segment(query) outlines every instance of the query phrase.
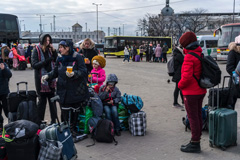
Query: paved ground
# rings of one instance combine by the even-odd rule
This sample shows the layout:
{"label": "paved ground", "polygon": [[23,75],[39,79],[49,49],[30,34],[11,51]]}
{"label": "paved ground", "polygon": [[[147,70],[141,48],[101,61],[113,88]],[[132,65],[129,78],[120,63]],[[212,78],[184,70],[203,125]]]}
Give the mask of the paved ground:
{"label": "paved ground", "polygon": [[[125,93],[137,95],[141,96],[144,102],[144,106],[143,110],[147,113],[147,132],[146,136],[140,137],[131,136],[129,132],[127,131],[122,132],[122,136],[116,138],[119,143],[116,147],[112,142],[112,144],[98,143],[94,146],[87,148],[86,145],[92,144],[92,140],[89,138],[76,144],[79,160],[152,160],[206,160],[204,159],[213,160],[236,160],[240,159],[240,153],[239,155],[240,146],[231,147],[224,151],[217,148],[210,148],[209,145],[207,132],[203,132],[202,141],[201,140],[202,153],[198,154],[192,154],[182,153],[179,149],[181,145],[189,142],[191,136],[190,131],[186,132],[181,120],[186,114],[185,112],[178,109],[172,108],[173,98],[173,91],[176,83],[167,83],[167,79],[171,78],[167,75],[166,64],[141,62],[136,63],[122,63],[122,58],[107,57],[106,74],[114,73],[118,76],[119,80],[118,86],[122,94]],[[34,89],[33,70],[28,70],[24,71],[13,71],[13,77],[10,82],[10,87],[11,91],[16,91],[16,82],[21,81],[29,81],[29,89]],[[227,75],[225,68],[225,64],[221,62],[220,66],[223,72],[223,75]],[[50,119],[48,110],[46,114],[46,119]],[[238,101],[236,109],[239,113],[239,103]],[[207,101],[207,94],[204,100],[204,105]],[[239,134],[239,128],[240,124],[238,119],[238,136]]]}

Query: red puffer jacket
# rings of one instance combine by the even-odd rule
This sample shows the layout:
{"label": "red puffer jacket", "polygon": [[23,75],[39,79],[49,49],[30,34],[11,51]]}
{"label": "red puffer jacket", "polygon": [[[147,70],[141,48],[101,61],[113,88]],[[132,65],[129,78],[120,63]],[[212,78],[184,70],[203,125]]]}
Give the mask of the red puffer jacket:
{"label": "red puffer jacket", "polygon": [[197,49],[191,50],[184,49],[184,53],[187,55],[184,57],[184,61],[182,66],[181,75],[181,79],[179,83],[178,84],[179,89],[181,90],[183,95],[199,95],[206,94],[206,89],[200,87],[197,81],[193,76],[193,73],[199,80],[201,73],[201,68],[202,70],[201,63],[196,57],[195,57],[187,53],[192,52],[193,52],[199,55],[200,56],[202,52],[202,51],[201,47],[198,47]]}

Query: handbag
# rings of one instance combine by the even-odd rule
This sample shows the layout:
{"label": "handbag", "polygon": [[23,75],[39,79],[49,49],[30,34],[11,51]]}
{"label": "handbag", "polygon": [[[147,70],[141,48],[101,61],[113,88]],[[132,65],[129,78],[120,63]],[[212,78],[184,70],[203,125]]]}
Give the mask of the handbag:
{"label": "handbag", "polygon": [[13,58],[14,56],[13,57],[13,52],[11,51],[8,56],[9,58]]}

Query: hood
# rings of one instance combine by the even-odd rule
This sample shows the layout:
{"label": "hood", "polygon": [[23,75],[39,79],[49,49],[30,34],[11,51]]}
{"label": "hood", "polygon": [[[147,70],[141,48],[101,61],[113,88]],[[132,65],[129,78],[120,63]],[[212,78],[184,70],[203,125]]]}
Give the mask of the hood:
{"label": "hood", "polygon": [[43,45],[43,41],[46,36],[49,36],[50,38],[50,43],[52,43],[52,39],[50,35],[51,34],[41,34],[39,37],[39,41],[41,45]]}
{"label": "hood", "polygon": [[93,49],[95,47],[95,43],[89,38],[86,39],[81,43],[80,48],[82,49],[86,49],[84,43],[85,45],[85,41],[89,41],[90,43],[89,49]]}
{"label": "hood", "polygon": [[238,45],[234,42],[231,42],[228,46],[228,47],[230,51],[233,50],[238,53],[240,53],[240,46],[236,46]]}
{"label": "hood", "polygon": [[160,44],[158,44],[157,47],[160,47]]}
{"label": "hood", "polygon": [[17,48],[19,49],[23,49],[22,45],[20,44],[18,44]]}
{"label": "hood", "polygon": [[3,43],[2,46],[2,48],[7,46],[7,45]]}
{"label": "hood", "polygon": [[185,49],[190,50],[194,50],[200,46],[198,41],[194,41],[196,42],[193,42],[186,46]]}
{"label": "hood", "polygon": [[106,83],[111,82],[113,82],[118,83],[118,79],[116,75],[114,74],[109,74],[107,78]]}

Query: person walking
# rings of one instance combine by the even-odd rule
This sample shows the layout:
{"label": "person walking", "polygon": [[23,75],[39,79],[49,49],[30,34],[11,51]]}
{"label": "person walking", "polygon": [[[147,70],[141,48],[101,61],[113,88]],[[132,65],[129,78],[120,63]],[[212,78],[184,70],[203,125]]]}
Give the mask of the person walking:
{"label": "person walking", "polygon": [[[70,118],[70,127],[74,142],[77,142],[82,139],[77,138],[81,135],[77,131],[78,116],[78,112],[80,108],[86,106],[89,98],[89,94],[87,84],[87,80],[88,76],[87,69],[83,57],[73,50],[73,42],[66,40],[64,40],[59,43],[59,51],[61,54],[57,59],[55,67],[52,71],[43,76],[42,77],[42,83],[45,83],[47,81],[52,81],[56,78],[58,78],[57,85],[57,89],[56,93],[59,95],[60,99],[59,101],[61,109],[62,121],[68,121]],[[72,68],[68,71],[67,68]]]}
{"label": "person walking", "polygon": [[4,63],[2,58],[0,58],[0,130],[4,129],[3,128],[3,124],[4,120],[2,114],[2,110],[3,110],[6,117],[8,117],[8,104],[7,97],[10,91],[9,88],[9,81],[12,76],[12,74],[6,63]]}
{"label": "person walking", "polygon": [[41,77],[45,75],[49,72],[53,70],[54,68],[57,56],[56,49],[53,48],[51,35],[47,34],[42,34],[40,37],[40,44],[39,44],[34,48],[32,56],[32,66],[34,70],[34,73],[35,85],[39,100],[37,105],[38,109],[39,118],[40,122],[39,123],[44,120],[45,112],[47,102],[47,100],[50,108],[51,122],[51,124],[56,122],[56,118],[55,114],[56,110],[55,105],[49,100],[53,97],[54,97],[56,85],[56,79],[47,82],[42,84],[41,81]]}
{"label": "person walking", "polygon": [[173,50],[174,72],[174,74],[172,78],[172,81],[176,83],[173,95],[174,97],[173,107],[175,108],[179,108],[183,110],[184,108],[183,106],[178,103],[178,99],[179,93],[180,91],[181,101],[182,99],[182,104],[184,104],[184,101],[183,96],[181,91],[178,87],[178,84],[181,78],[181,70],[184,59],[183,48],[182,48],[179,46],[177,47]]}
{"label": "person walking", "polygon": [[25,56],[28,61],[29,61],[29,62],[31,66],[31,59],[33,47],[30,42],[28,45],[27,51]]}
{"label": "person walking", "polygon": [[160,44],[158,44],[157,47],[156,47],[154,52],[155,56],[155,62],[160,62],[161,61],[160,58],[162,50],[162,47],[161,49]]}
{"label": "person walking", "polygon": [[140,54],[140,60],[143,61],[143,57],[144,47],[142,44],[139,48]]}
{"label": "person walking", "polygon": [[198,79],[200,78],[202,67],[201,61],[197,58],[190,54],[188,53],[192,52],[200,56],[202,56],[202,50],[197,40],[197,39],[196,35],[192,32],[186,32],[180,37],[179,42],[183,48],[183,52],[185,55],[181,71],[181,79],[178,84],[178,87],[182,92],[184,98],[184,102],[190,124],[191,130],[191,134],[192,136],[190,142],[186,145],[182,145],[180,149],[183,152],[188,152],[197,153],[201,152],[200,141],[202,133],[202,105],[203,99],[207,91],[205,88],[201,88],[198,83],[194,76]]}
{"label": "person walking", "polygon": [[124,51],[124,56],[123,63],[125,63],[125,59],[126,61],[127,59],[130,64],[129,59],[130,59],[129,54],[130,56],[129,46],[127,46],[129,45],[125,46]]}
{"label": "person walking", "polygon": [[90,73],[93,68],[92,63],[92,59],[93,57],[98,55],[98,53],[95,48],[95,44],[90,38],[86,38],[82,43],[80,46],[81,49],[79,53],[83,55],[84,57],[85,58],[86,58],[85,62],[87,69],[88,73]]}
{"label": "person walking", "polygon": [[167,56],[168,48],[167,43],[164,43],[162,50],[162,61],[163,63],[167,63]]}

